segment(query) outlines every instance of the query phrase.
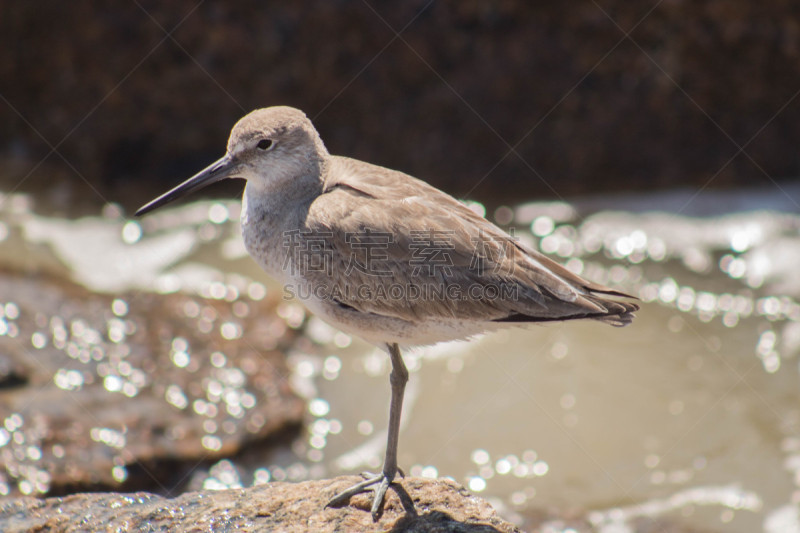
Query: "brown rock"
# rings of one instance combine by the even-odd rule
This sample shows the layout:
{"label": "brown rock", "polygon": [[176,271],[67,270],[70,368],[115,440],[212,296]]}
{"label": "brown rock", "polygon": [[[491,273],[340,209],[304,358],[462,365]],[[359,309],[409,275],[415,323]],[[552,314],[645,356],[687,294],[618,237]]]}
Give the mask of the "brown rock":
{"label": "brown rock", "polygon": [[274,313],[272,301],[252,301],[245,297],[219,301],[183,294],[126,293],[116,298],[90,292],[77,285],[51,277],[0,273],[0,370],[0,489],[4,493],[40,494],[78,489],[156,487],[169,491],[199,462],[232,455],[249,443],[261,441],[300,421],[305,404],[290,391],[283,351],[295,336]]}
{"label": "brown rock", "polygon": [[519,529],[500,518],[486,501],[469,493],[466,489],[451,481],[416,478],[402,479],[400,487],[388,491],[383,513],[377,523],[373,522],[369,510],[369,494],[356,495],[349,505],[341,508],[325,508],[326,501],[335,493],[355,483],[360,478],[349,476],[331,480],[309,481],[295,484],[274,482],[246,489],[186,493],[171,500],[145,493],[125,494],[78,494],[62,498],[50,498],[43,500],[24,498],[0,500],[0,531],[44,531],[83,532],[125,530],[206,531],[283,531],[323,533],[327,532],[390,531],[397,533],[425,532],[432,533],[519,533]]}

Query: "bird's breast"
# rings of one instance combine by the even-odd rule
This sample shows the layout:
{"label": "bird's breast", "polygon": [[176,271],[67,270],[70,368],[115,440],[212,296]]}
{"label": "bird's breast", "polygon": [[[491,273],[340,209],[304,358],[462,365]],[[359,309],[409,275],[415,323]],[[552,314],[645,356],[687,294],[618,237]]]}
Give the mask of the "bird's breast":
{"label": "bird's breast", "polygon": [[277,280],[284,283],[288,281],[285,274],[289,269],[287,249],[284,243],[284,237],[286,230],[280,223],[280,218],[271,215],[267,210],[254,208],[252,202],[248,202],[245,196],[242,208],[241,225],[242,237],[246,250],[262,269]]}

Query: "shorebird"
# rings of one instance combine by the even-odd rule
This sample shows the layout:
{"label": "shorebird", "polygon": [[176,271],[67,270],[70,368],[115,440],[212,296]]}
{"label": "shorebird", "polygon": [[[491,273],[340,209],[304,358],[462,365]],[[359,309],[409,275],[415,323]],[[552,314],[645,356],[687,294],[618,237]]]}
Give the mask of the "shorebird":
{"label": "shorebird", "polygon": [[408,174],[329,153],[309,118],[300,110],[283,106],[258,109],[241,118],[232,129],[224,156],[189,179],[137,210],[137,217],[217,181],[229,178],[245,178],[241,224],[245,247],[257,263],[318,316],[335,327],[387,349],[391,360],[391,394],[387,444],[382,472],[332,497],[327,506],[341,506],[354,495],[374,488],[372,516],[377,521],[386,491],[399,472],[397,455],[403,394],[409,376],[399,348],[467,338],[500,328],[541,322],[592,319],[616,326],[628,325],[639,305],[615,298],[632,299],[628,294],[585,280],[537,251],[526,246],[449,195]]}

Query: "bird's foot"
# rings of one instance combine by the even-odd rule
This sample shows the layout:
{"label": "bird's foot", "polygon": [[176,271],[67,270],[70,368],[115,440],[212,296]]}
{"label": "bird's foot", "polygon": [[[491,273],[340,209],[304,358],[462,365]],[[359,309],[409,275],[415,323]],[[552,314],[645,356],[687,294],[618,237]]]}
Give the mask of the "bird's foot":
{"label": "bird's foot", "polygon": [[[337,507],[343,505],[354,495],[370,490],[374,491],[371,513],[373,520],[377,521],[381,511],[385,494],[395,475],[387,475],[384,471],[376,475],[366,472],[361,474],[365,480],[339,493],[329,500],[325,507]],[[404,473],[398,468],[395,473],[400,473],[401,477],[404,477]],[[372,490],[370,487],[377,484]]]}

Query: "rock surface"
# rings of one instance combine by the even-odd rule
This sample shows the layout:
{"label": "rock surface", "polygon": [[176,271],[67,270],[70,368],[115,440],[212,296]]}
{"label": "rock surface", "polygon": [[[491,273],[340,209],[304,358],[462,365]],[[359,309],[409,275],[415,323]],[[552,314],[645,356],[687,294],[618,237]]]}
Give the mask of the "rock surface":
{"label": "rock surface", "polygon": [[451,481],[410,478],[402,480],[402,489],[388,490],[383,513],[376,524],[369,513],[370,494],[361,494],[352,498],[350,504],[341,508],[325,508],[326,501],[334,494],[361,479],[354,475],[331,480],[311,481],[296,484],[273,482],[246,489],[186,493],[171,500],[145,493],[124,494],[108,493],[93,493],[46,499],[24,498],[0,500],[0,530],[8,532],[37,531],[89,532],[94,531],[283,531],[320,533],[347,531],[391,531],[397,533],[425,532],[442,533],[519,533],[519,529],[499,517],[488,502],[469,493],[466,489]]}
{"label": "rock surface", "polygon": [[249,443],[262,441],[291,425],[300,424],[305,403],[291,391],[283,352],[295,335],[274,312],[274,302],[239,297],[231,287],[221,289],[229,301],[178,293],[165,295],[134,291],[115,297],[90,292],[78,285],[52,277],[0,271],[0,494],[33,494],[60,493],[91,488],[172,490],[197,463],[233,455]]}

